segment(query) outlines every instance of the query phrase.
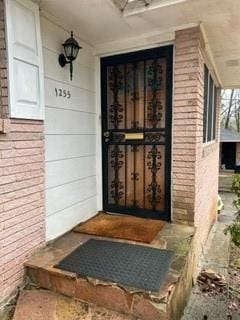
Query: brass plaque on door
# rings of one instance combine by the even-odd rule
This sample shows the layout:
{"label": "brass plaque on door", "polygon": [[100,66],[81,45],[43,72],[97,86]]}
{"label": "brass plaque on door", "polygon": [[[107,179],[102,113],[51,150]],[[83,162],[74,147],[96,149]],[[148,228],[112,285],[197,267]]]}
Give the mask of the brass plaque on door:
{"label": "brass plaque on door", "polygon": [[144,133],[125,133],[125,140],[143,140],[144,138]]}

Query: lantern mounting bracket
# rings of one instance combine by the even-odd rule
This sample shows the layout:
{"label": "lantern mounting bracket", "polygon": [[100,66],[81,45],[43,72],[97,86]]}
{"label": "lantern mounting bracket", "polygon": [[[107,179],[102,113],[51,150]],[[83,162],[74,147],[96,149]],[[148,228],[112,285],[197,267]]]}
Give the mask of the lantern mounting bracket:
{"label": "lantern mounting bracket", "polygon": [[64,54],[60,54],[58,60],[61,67],[63,67],[67,64],[71,62],[69,60],[68,62]]}

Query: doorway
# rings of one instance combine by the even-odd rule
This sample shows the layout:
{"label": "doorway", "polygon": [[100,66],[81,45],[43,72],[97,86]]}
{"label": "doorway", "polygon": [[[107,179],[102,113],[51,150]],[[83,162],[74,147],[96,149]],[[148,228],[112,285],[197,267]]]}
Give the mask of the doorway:
{"label": "doorway", "polygon": [[222,145],[222,165],[225,165],[225,168],[229,170],[233,170],[235,169],[236,161],[236,143],[234,142],[223,142]]}
{"label": "doorway", "polygon": [[171,158],[171,132],[172,100],[172,45],[148,50],[102,58],[101,63],[102,124],[103,184],[103,209],[108,212],[128,214],[153,219],[170,220],[170,214]]}

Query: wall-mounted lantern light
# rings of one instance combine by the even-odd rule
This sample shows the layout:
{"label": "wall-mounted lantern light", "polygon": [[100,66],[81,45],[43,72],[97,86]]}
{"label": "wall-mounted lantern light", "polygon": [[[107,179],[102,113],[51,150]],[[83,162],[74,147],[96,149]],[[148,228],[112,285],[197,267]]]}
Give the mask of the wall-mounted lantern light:
{"label": "wall-mounted lantern light", "polygon": [[59,57],[59,63],[61,67],[63,67],[67,64],[69,63],[70,65],[70,78],[72,81],[73,66],[73,62],[77,57],[78,53],[81,48],[78,43],[74,38],[73,36],[73,32],[71,30],[71,37],[66,40],[63,44],[65,55],[64,54],[60,54]]}

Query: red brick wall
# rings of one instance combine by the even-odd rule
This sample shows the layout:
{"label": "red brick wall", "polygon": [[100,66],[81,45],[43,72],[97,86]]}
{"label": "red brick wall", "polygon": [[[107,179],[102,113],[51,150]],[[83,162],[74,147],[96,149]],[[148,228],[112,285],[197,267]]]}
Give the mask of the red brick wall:
{"label": "red brick wall", "polygon": [[[196,182],[195,205],[195,226],[204,226],[207,222],[211,223],[215,220],[217,211],[218,178],[219,172],[219,146],[220,126],[219,122],[220,106],[220,101],[219,96],[218,101],[216,128],[216,141],[205,144],[202,143],[203,139],[203,111],[199,113],[200,124],[197,126],[197,130],[199,138],[197,141],[196,150]],[[199,90],[201,97],[201,103],[203,107],[204,93],[204,63],[207,63],[204,58],[204,48],[201,49],[199,56],[200,65],[199,78]],[[208,65],[210,71],[212,69],[210,65]]]}
{"label": "red brick wall", "polygon": [[[16,292],[17,287],[22,285],[24,271],[23,264],[27,258],[31,254],[45,243],[44,189],[44,154],[43,123],[39,121],[9,119],[7,133],[0,132],[0,289],[0,305],[7,298]],[[3,0],[0,0],[0,88],[1,92],[0,101],[0,125],[2,122],[1,118],[8,118],[6,51],[4,28],[4,15]]]}
{"label": "red brick wall", "polygon": [[[197,143],[196,172],[196,180],[195,203],[195,216],[196,236],[198,240],[196,248],[196,253],[200,256],[208,235],[208,233],[213,224],[216,220],[217,216],[217,204],[218,188],[219,166],[219,151],[220,129],[220,93],[218,99],[217,120],[216,141],[205,144],[201,142]],[[204,63],[204,59],[202,56],[201,62],[202,60],[201,76],[203,80],[204,74],[203,69]],[[202,126],[199,126],[199,132],[203,131]],[[201,124],[202,120],[203,114],[200,114]],[[203,92],[203,86],[202,88],[202,94]]]}
{"label": "red brick wall", "polygon": [[0,260],[1,272],[0,285],[1,289],[0,294],[0,301],[8,296],[22,283],[23,269],[23,264],[31,253],[44,244],[45,232],[44,201],[44,174],[43,133],[42,135],[43,126],[41,122],[33,121],[16,120],[11,119],[11,132],[8,134],[0,134],[0,249]]}

